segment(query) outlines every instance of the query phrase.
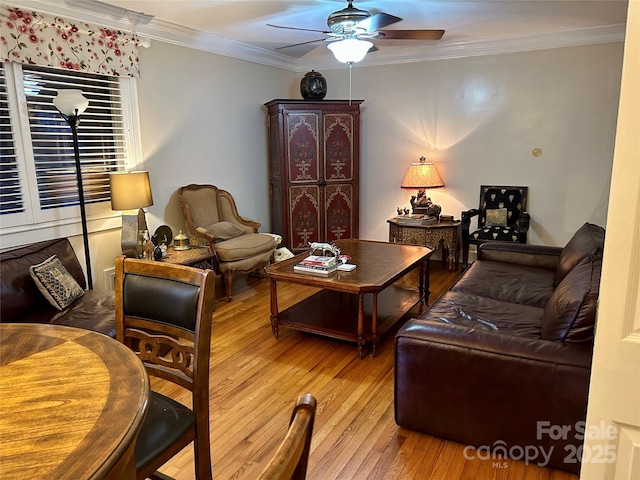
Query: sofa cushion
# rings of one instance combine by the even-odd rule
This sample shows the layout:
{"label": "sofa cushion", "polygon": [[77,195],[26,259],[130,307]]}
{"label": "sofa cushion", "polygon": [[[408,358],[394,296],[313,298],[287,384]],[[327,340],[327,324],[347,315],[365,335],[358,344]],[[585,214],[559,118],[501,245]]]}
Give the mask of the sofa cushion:
{"label": "sofa cushion", "polygon": [[570,271],[556,288],[545,308],[542,323],[541,338],[548,340],[574,342],[589,342],[593,339],[602,262],[602,258],[598,256],[591,256],[584,259]]}
{"label": "sofa cushion", "polygon": [[84,291],[60,261],[55,254],[41,263],[29,267],[29,272],[37,287],[51,305],[59,310],[63,310],[79,297],[83,295]]}
{"label": "sofa cushion", "polygon": [[541,321],[545,309],[530,306],[504,302],[497,300],[467,293],[449,291],[444,294],[435,302],[418,319],[422,319],[473,327],[475,329],[530,338],[540,338]]}
{"label": "sofa cushion", "polygon": [[0,295],[2,299],[0,303],[0,318],[2,322],[8,322],[21,320],[25,317],[30,317],[34,312],[41,311],[49,316],[56,312],[47,301],[37,288],[29,273],[29,267],[42,262],[51,256],[55,254],[83,289],[85,288],[85,282],[83,270],[68,239],[64,238],[35,243],[0,253]]}
{"label": "sofa cushion", "polygon": [[452,291],[468,293],[505,302],[532,306],[540,308],[544,308],[553,292],[554,286],[554,270],[496,261],[483,260],[474,262],[451,288]]}
{"label": "sofa cushion", "polygon": [[277,242],[273,236],[266,234],[255,233],[253,234],[247,234],[221,242],[216,243],[216,252],[221,262],[227,262],[236,261],[252,257],[267,252],[274,251]]}
{"label": "sofa cushion", "polygon": [[[49,322],[55,324],[71,326],[95,331],[109,336],[115,338],[115,304],[113,291],[99,290],[86,290],[84,294],[65,309],[61,311],[57,311],[52,308],[50,309],[53,313]],[[41,317],[38,321],[42,321]]]}
{"label": "sofa cushion", "polygon": [[603,228],[592,224],[586,223],[579,228],[563,249],[560,255],[556,272],[555,280],[555,284],[559,285],[565,277],[581,260],[590,255],[601,255],[604,245],[604,238],[605,232]]}

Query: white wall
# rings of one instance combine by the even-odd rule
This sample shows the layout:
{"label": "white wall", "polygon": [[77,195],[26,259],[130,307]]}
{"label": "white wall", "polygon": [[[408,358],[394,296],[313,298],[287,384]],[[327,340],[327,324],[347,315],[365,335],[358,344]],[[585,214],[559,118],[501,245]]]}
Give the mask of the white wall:
{"label": "white wall", "polygon": [[[388,234],[386,219],[394,215],[396,206],[407,206],[411,192],[398,188],[409,164],[424,155],[437,164],[446,187],[429,193],[445,212],[459,217],[461,210],[476,207],[481,183],[528,185],[530,190],[529,208],[532,218],[529,243],[563,245],[585,220],[605,226],[622,63],[622,44],[606,44],[378,67],[355,67],[352,72],[352,98],[362,98],[361,171],[361,238],[387,240]],[[175,191],[188,183],[212,183],[233,193],[241,213],[263,223],[262,232],[270,229],[267,160],[266,114],[263,104],[275,98],[300,98],[299,80],[304,75],[155,41],[150,48],[140,52],[142,74],[138,89],[144,168],[149,169],[155,201],[147,216],[150,230],[167,223],[176,232],[184,226]],[[102,269],[113,264],[114,251],[119,249],[119,236],[109,232],[91,237],[95,288],[102,288]],[[340,65],[336,70],[322,71],[328,82],[328,99],[349,97],[349,71]],[[537,159],[531,152],[535,146],[543,150]]]}
{"label": "white wall", "polygon": [[[458,216],[463,209],[476,207],[481,183],[529,185],[530,243],[563,245],[582,222],[605,223],[620,82],[622,44],[617,43],[399,65],[353,68],[352,97],[366,100],[362,105],[361,188],[361,238],[385,240],[388,234],[386,219],[393,215],[397,206],[406,206],[411,192],[398,188],[408,165],[424,154],[437,164],[446,186],[430,192],[433,200],[443,206],[443,212]],[[264,231],[269,230],[266,118],[263,103],[275,98],[299,98],[299,74],[156,42],[141,54],[142,75],[138,87],[145,168],[150,170],[155,204],[148,210],[151,230],[164,223],[177,230],[184,226],[174,191],[189,183],[213,183],[234,193],[241,213],[262,222]],[[322,72],[328,82],[328,99],[349,97],[349,71],[345,67]],[[542,149],[541,157],[531,155],[535,147]]]}
{"label": "white wall", "polygon": [[[462,210],[478,207],[479,188],[481,184],[525,185],[529,187],[529,210],[532,219],[529,243],[563,246],[579,226],[587,221],[605,225],[615,132],[622,60],[622,44],[617,43],[389,66],[354,68],[352,72],[352,96],[366,100],[362,105],[362,138],[361,237],[384,240],[389,236],[385,219],[394,215],[396,206],[407,206],[411,192],[399,188],[408,165],[424,155],[437,164],[446,188],[428,191],[434,201],[442,205],[444,213],[459,217]],[[328,83],[328,98],[349,98],[348,68],[322,72]],[[533,157],[532,150],[537,147],[543,151],[541,157]]]}
{"label": "white wall", "polygon": [[148,209],[148,225],[152,231],[162,224],[167,224],[177,233],[184,225],[176,194],[178,187],[193,183],[213,184],[234,194],[240,213],[263,223],[265,232],[269,227],[266,115],[261,106],[276,96],[289,97],[292,73],[226,57],[153,41],[151,48],[140,51],[141,77],[138,83],[138,89],[144,168],[149,170],[155,204]]}

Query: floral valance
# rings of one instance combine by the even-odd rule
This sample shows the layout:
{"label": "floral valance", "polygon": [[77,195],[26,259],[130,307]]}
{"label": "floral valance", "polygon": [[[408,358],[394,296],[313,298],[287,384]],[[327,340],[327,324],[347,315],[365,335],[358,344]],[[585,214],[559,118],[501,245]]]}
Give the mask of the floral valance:
{"label": "floral valance", "polygon": [[139,77],[138,45],[140,40],[133,34],[55,16],[4,5],[0,5],[0,58],[5,61],[75,70],[105,75]]}

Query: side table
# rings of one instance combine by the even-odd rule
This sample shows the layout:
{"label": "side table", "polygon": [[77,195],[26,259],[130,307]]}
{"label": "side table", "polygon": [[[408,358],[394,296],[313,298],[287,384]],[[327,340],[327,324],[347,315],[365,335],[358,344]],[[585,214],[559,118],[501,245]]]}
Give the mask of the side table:
{"label": "side table", "polygon": [[214,257],[209,248],[205,246],[192,246],[186,250],[177,250],[173,247],[167,247],[167,255],[161,261],[169,263],[190,266],[200,268],[206,268],[213,269],[212,261]]}
{"label": "side table", "polygon": [[395,217],[388,220],[389,228],[389,242],[413,245],[426,246],[434,250],[438,249],[441,243],[443,248],[443,261],[446,255],[448,262],[448,271],[452,273],[454,264],[457,266],[458,262],[458,239],[461,222],[457,221],[450,223],[438,223],[427,225],[401,225]]}

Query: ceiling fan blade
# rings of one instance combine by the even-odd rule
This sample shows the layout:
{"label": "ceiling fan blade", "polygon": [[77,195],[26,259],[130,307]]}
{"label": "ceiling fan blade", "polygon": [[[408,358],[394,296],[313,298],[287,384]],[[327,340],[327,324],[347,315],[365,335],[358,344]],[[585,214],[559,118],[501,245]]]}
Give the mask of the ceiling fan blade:
{"label": "ceiling fan blade", "polygon": [[364,28],[367,32],[371,33],[379,29],[398,22],[402,21],[402,18],[391,15],[383,12],[379,12],[359,22],[356,26],[357,29]]}
{"label": "ceiling fan blade", "polygon": [[331,33],[330,31],[324,30],[313,29],[301,28],[294,27],[282,26],[270,24],[266,24],[267,26],[275,28],[284,29],[315,32],[322,33],[328,34],[326,33]]}
{"label": "ceiling fan blade", "polygon": [[325,39],[317,39],[315,40],[314,40],[298,43],[293,44],[275,48],[275,50],[279,50],[283,49],[297,46],[304,45],[317,42],[325,41]]}
{"label": "ceiling fan blade", "polygon": [[443,30],[377,30],[384,36],[380,39],[417,40],[437,40],[441,39],[445,31]]}

